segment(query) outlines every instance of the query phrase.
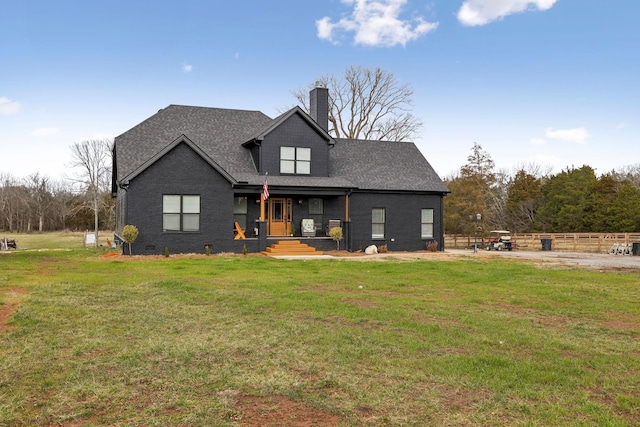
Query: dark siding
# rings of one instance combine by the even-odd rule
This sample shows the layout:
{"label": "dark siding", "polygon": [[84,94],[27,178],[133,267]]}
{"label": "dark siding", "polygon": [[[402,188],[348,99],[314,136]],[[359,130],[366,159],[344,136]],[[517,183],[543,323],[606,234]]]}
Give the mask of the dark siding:
{"label": "dark siding", "polygon": [[253,161],[256,168],[256,170],[260,171],[261,170],[260,165],[260,146],[256,145],[253,145],[250,150]]}
{"label": "dark siding", "polygon": [[116,222],[115,231],[118,235],[121,233],[123,228],[126,223],[126,218],[127,196],[127,192],[123,189],[119,188],[117,189],[116,208]]}
{"label": "dark siding", "polygon": [[[345,206],[345,199],[343,195],[338,197],[317,197],[323,199],[323,215],[312,215],[317,217],[321,216],[321,221],[315,223],[317,231],[316,236],[326,236],[326,227],[329,220],[337,219],[344,220]],[[301,225],[302,219],[310,218],[309,211],[309,197],[292,196],[293,200],[293,206],[292,213],[293,217],[292,221],[294,228],[294,233],[297,237],[301,235]]]}
{"label": "dark siding", "polygon": [[[139,228],[139,237],[133,245],[133,252],[139,254],[162,254],[166,246],[171,253],[204,253],[206,245],[212,245],[212,253],[228,251],[233,245],[233,194],[230,183],[217,172],[186,144],[180,144],[131,181],[128,190],[128,209],[126,222]],[[164,233],[162,229],[162,194],[192,194],[201,196],[200,231],[196,233]]]}
{"label": "dark siding", "polygon": [[[424,250],[428,241],[421,238],[421,209],[434,209],[434,238],[438,243],[438,249],[443,250],[443,236],[441,212],[442,197],[438,195],[394,194],[354,193],[350,198],[350,213],[352,238],[351,243],[351,250],[363,250],[370,245],[386,245],[390,251],[411,251]],[[385,240],[371,240],[371,208],[385,208]]]}
{"label": "dark siding", "polygon": [[304,120],[296,113],[266,136],[261,145],[261,162],[260,169],[263,173],[267,172],[271,175],[280,175],[280,146],[299,147],[306,147],[311,148],[311,176],[319,176],[326,177],[329,173],[328,160],[329,162],[329,146],[326,140],[321,136]]}

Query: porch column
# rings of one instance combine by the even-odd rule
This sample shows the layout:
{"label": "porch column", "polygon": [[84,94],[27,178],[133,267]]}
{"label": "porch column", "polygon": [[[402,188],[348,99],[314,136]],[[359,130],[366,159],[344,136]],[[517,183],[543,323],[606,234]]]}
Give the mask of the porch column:
{"label": "porch column", "polygon": [[345,216],[344,221],[347,222],[349,221],[349,195],[348,192],[345,196]]}
{"label": "porch column", "polygon": [[352,252],[351,226],[349,214],[349,196],[348,192],[345,196],[345,217],[343,221],[343,236],[345,243],[345,249],[350,252]]}

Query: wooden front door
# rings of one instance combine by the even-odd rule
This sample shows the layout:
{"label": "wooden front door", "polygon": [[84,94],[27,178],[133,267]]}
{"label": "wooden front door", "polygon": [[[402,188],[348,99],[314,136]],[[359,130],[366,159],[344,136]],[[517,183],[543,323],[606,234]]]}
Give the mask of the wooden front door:
{"label": "wooden front door", "polygon": [[282,236],[291,234],[291,215],[292,205],[291,207],[292,200],[284,198],[269,198],[269,205],[268,228],[268,235]]}

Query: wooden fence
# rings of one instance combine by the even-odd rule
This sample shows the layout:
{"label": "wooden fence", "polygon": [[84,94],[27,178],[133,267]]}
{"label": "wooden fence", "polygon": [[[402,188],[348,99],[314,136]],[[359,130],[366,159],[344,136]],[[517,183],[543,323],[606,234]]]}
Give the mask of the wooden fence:
{"label": "wooden fence", "polygon": [[[640,233],[531,233],[527,234],[521,233],[513,233],[511,236],[514,243],[514,249],[534,251],[538,251],[542,250],[542,239],[551,239],[551,250],[580,252],[603,253],[608,253],[615,244],[620,245],[622,244],[629,245],[640,242]],[[445,235],[445,249],[458,249],[473,248],[474,242],[474,235]],[[477,235],[478,248],[485,248],[489,234]]]}

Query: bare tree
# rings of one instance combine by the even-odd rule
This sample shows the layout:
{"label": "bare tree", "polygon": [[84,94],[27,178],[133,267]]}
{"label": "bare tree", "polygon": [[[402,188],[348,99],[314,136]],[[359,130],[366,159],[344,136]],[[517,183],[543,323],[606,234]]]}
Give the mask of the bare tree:
{"label": "bare tree", "polygon": [[320,85],[329,88],[329,133],[338,138],[401,141],[413,140],[422,126],[421,120],[411,114],[413,89],[410,85],[401,83],[393,74],[378,67],[374,69],[357,66],[350,66],[344,71],[344,76],[324,75],[307,87],[292,91],[297,100],[309,111],[309,102],[308,95],[309,89]]}
{"label": "bare tree", "polygon": [[102,196],[104,192],[108,191],[111,174],[111,149],[112,141],[104,139],[95,139],[75,143],[70,147],[72,151],[72,163],[69,165],[77,170],[76,174],[72,177],[73,181],[82,185],[84,193],[87,197],[88,207],[94,212],[95,245],[98,246],[99,213],[104,200]]}
{"label": "bare tree", "polygon": [[51,194],[51,198],[52,202],[48,209],[48,215],[51,221],[52,229],[64,229],[66,225],[67,216],[69,213],[70,208],[74,195],[66,182],[61,180],[59,181],[51,181],[49,184],[49,190]]}
{"label": "bare tree", "polygon": [[9,173],[0,172],[0,229],[6,230],[12,231],[12,226],[11,199],[9,190],[12,185],[14,179]]}
{"label": "bare tree", "polygon": [[518,164],[512,169],[511,174],[512,176],[516,176],[518,173],[523,172],[536,178],[541,179],[545,179],[552,175],[553,170],[553,166],[550,164],[545,164],[537,162],[532,161],[530,162],[522,162]]}
{"label": "bare tree", "polygon": [[27,190],[22,181],[8,174],[3,174],[0,178],[2,182],[2,191],[0,191],[0,211],[2,215],[2,223],[4,228],[11,232],[15,231],[20,232],[21,230],[28,231],[29,227],[29,195]]}
{"label": "bare tree", "polygon": [[640,163],[635,164],[623,166],[611,172],[611,175],[615,177],[618,181],[623,181],[627,180],[640,189]]}
{"label": "bare tree", "polygon": [[[52,201],[49,189],[49,178],[37,172],[29,175],[26,179],[26,184],[30,197],[29,203],[31,212],[38,218],[38,230],[41,234],[44,230],[45,217]],[[31,227],[29,223],[29,232]]]}

